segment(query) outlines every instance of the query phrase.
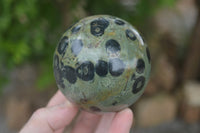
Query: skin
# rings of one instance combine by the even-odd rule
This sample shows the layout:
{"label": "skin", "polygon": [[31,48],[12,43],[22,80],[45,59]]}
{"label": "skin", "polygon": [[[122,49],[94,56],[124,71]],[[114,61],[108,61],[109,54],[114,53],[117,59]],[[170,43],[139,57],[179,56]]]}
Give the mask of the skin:
{"label": "skin", "polygon": [[[78,108],[69,102],[65,97],[60,91],[56,91],[58,92],[53,96],[49,102],[46,107],[41,108],[35,111],[29,120],[21,130],[20,133],[62,133],[67,125],[69,125],[77,114],[78,110]],[[133,122],[133,115],[132,111],[128,108],[125,109],[119,112],[113,112],[102,114],[93,114],[85,111],[81,111],[76,121],[71,133],[125,133],[129,133],[131,127]]]}

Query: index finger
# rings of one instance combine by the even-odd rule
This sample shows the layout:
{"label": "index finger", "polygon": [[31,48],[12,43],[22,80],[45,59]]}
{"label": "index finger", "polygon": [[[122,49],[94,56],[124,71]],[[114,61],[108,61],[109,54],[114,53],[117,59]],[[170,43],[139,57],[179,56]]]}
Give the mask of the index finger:
{"label": "index finger", "polygon": [[47,105],[47,107],[48,107],[60,104],[65,102],[66,101],[67,101],[66,97],[64,96],[60,90],[58,90],[55,95],[51,98]]}

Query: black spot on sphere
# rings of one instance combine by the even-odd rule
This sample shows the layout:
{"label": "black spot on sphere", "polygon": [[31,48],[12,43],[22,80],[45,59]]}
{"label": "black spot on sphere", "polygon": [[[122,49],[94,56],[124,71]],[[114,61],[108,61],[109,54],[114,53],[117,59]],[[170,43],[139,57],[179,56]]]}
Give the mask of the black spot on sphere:
{"label": "black spot on sphere", "polygon": [[119,76],[123,73],[125,69],[125,65],[123,61],[118,58],[113,58],[115,59],[110,59],[109,62],[109,71],[112,76]]}
{"label": "black spot on sphere", "polygon": [[103,18],[99,18],[95,20],[90,23],[90,28],[91,34],[97,37],[102,36],[103,35],[105,30],[108,26],[109,25],[109,21]]}
{"label": "black spot on sphere", "polygon": [[54,62],[53,65],[54,63],[54,68],[59,68],[59,59],[58,55],[55,55],[54,58]]}
{"label": "black spot on sphere", "polygon": [[75,83],[77,79],[75,69],[69,66],[64,66],[64,77],[72,84],[74,84]]}
{"label": "black spot on sphere", "polygon": [[131,80],[133,80],[137,77],[136,76],[134,72],[131,78]]}
{"label": "black spot on sphere", "polygon": [[137,93],[144,87],[145,82],[145,78],[142,76],[140,76],[140,77],[136,79],[132,87],[132,93],[136,94]]}
{"label": "black spot on sphere", "polygon": [[93,79],[94,77],[94,67],[93,63],[89,61],[87,61],[83,62],[76,70],[76,73],[79,78],[85,81],[89,81]]}
{"label": "black spot on sphere", "polygon": [[107,41],[106,44],[106,49],[107,53],[111,53],[114,54],[120,51],[121,49],[120,45],[116,40],[112,39],[111,39]]}
{"label": "black spot on sphere", "polygon": [[126,23],[121,20],[117,19],[116,19],[115,22],[117,25],[124,25]]}
{"label": "black spot on sphere", "polygon": [[58,85],[62,88],[63,88],[64,90],[65,86],[63,82],[63,79],[64,75],[62,70],[61,69],[56,67],[55,69],[54,67],[54,74],[57,85]]}
{"label": "black spot on sphere", "polygon": [[78,32],[79,32],[80,28],[81,30],[81,25],[79,25],[77,26],[73,28],[72,28],[71,32],[73,33],[71,34],[74,34]]}
{"label": "black spot on sphere", "polygon": [[64,64],[62,60],[60,61],[61,67],[62,69],[64,66]]}
{"label": "black spot on sphere", "polygon": [[150,53],[148,48],[147,46],[146,51],[147,57],[150,64],[151,58]]}
{"label": "black spot on sphere", "polygon": [[137,39],[134,33],[132,33],[134,32],[129,29],[128,29],[124,32],[126,33],[126,37],[132,40],[133,41],[135,41]]}
{"label": "black spot on sphere", "polygon": [[101,109],[95,106],[91,106],[90,109],[92,111],[96,112],[100,112],[101,110]]}
{"label": "black spot on sphere", "polygon": [[108,63],[107,62],[102,60],[98,60],[97,64],[95,66],[95,70],[97,74],[101,77],[103,77],[107,75],[108,71]]}
{"label": "black spot on sphere", "polygon": [[74,23],[67,28],[66,31],[66,32],[70,29],[76,24],[79,22],[76,22]]}
{"label": "black spot on sphere", "polygon": [[59,54],[63,54],[65,52],[68,45],[68,37],[66,36],[64,36],[61,40],[58,45],[58,52]]}
{"label": "black spot on sphere", "polygon": [[53,65],[54,63],[53,68],[54,66],[54,74],[56,82],[61,88],[65,88],[65,85],[63,83],[63,73],[59,66],[59,59],[58,55],[55,54],[54,57]]}
{"label": "black spot on sphere", "polygon": [[137,63],[136,70],[138,73],[143,73],[145,68],[145,63],[143,59],[138,59]]}
{"label": "black spot on sphere", "polygon": [[77,40],[73,40],[71,43],[72,45],[71,49],[72,53],[76,56],[79,54],[83,47],[83,45],[82,40],[76,39]]}
{"label": "black spot on sphere", "polygon": [[111,104],[114,106],[119,102],[115,101]]}

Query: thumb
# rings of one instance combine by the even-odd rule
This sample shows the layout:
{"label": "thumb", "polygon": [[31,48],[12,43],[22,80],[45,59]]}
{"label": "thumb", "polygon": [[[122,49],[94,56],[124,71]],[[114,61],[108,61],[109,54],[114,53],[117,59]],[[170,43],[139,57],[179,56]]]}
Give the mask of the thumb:
{"label": "thumb", "polygon": [[20,132],[21,133],[37,133],[35,132],[42,133],[52,133],[60,129],[61,129],[70,124],[73,119],[77,113],[78,109],[77,107],[76,107],[68,101],[65,102],[65,103],[58,105],[49,107],[41,108],[35,111],[30,119],[24,127]]}

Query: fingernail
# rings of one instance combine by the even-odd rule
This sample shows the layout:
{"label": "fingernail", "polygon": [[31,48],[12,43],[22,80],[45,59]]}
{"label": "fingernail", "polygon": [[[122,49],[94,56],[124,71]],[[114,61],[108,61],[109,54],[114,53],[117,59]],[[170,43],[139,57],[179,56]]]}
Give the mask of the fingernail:
{"label": "fingernail", "polygon": [[132,110],[128,108],[125,109],[119,112],[119,114],[122,114],[126,112],[126,113],[131,114],[132,114]]}
{"label": "fingernail", "polygon": [[72,106],[74,106],[68,101],[66,101],[62,103],[54,106],[50,107],[50,111],[51,110],[64,109],[69,107]]}

